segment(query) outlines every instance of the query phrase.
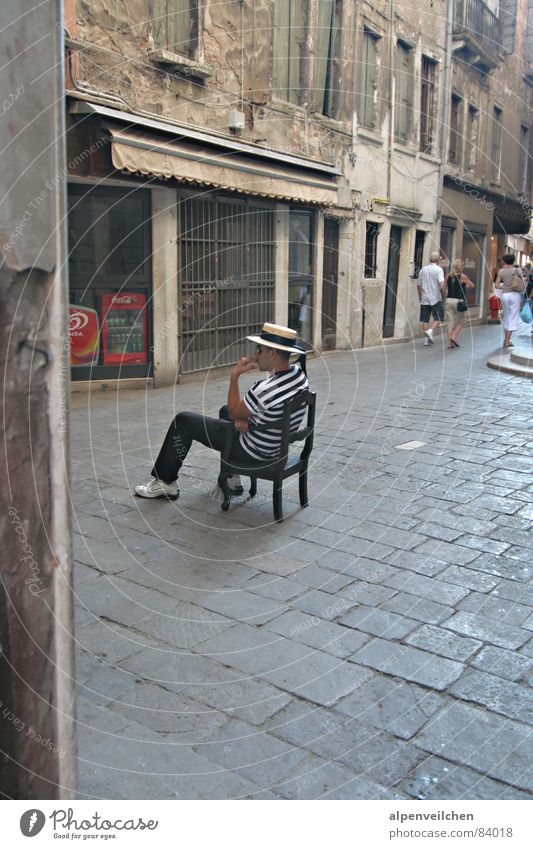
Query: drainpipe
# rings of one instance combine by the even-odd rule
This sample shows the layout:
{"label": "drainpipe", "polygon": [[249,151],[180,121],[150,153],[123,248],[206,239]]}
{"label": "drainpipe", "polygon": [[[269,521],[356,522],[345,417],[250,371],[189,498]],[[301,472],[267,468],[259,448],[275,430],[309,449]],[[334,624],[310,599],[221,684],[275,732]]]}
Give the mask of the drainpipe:
{"label": "drainpipe", "polygon": [[394,28],[394,0],[390,0],[390,20],[389,43],[389,128],[388,139],[387,162],[387,186],[386,195],[389,205],[391,202],[392,178],[392,157],[394,138],[394,107],[395,99],[393,93],[393,88],[395,83],[394,70],[395,47]]}
{"label": "drainpipe", "polygon": [[444,73],[442,104],[442,112],[440,144],[439,183],[438,190],[436,214],[436,224],[439,225],[439,235],[440,233],[440,223],[442,216],[443,193],[446,159],[447,144],[449,129],[449,121],[451,94],[452,46],[454,10],[454,0],[446,0],[446,27]]}

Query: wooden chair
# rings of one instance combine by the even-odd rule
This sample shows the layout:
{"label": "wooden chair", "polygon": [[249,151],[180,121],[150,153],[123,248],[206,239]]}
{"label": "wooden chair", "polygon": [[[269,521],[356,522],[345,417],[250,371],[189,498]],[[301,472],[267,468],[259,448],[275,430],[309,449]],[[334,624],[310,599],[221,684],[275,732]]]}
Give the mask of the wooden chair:
{"label": "wooden chair", "polygon": [[[231,499],[231,493],[227,485],[228,476],[235,475],[248,476],[251,481],[249,493],[252,499],[257,493],[257,479],[270,480],[273,484],[273,507],[275,520],[279,522],[283,521],[282,503],[282,489],[284,479],[299,474],[299,489],[300,503],[302,507],[308,506],[307,482],[308,461],[313,446],[316,394],[306,390],[298,393],[286,402],[280,419],[269,424],[250,428],[253,433],[275,429],[281,429],[281,443],[277,456],[263,463],[250,459],[250,463],[243,463],[230,460],[230,456],[234,427],[231,421],[227,423],[226,445],[221,455],[221,462],[218,483],[224,495],[222,510],[228,511]],[[303,406],[307,407],[307,423],[296,433],[291,435],[290,428],[291,416]],[[304,440],[304,445],[299,455],[289,456],[289,444]]]}

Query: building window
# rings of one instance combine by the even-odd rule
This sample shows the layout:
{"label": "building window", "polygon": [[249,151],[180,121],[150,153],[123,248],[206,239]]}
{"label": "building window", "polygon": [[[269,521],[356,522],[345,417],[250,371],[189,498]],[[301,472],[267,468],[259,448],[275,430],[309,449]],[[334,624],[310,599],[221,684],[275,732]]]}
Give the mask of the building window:
{"label": "building window", "polygon": [[337,43],[340,33],[339,21],[341,20],[341,0],[318,0],[316,38],[315,91],[315,102],[317,110],[326,116],[333,117],[336,111],[337,105],[336,101],[338,88],[336,84],[337,61],[340,51]]}
{"label": "building window", "polygon": [[365,28],[363,32],[363,44],[361,78],[361,97],[360,120],[361,125],[369,129],[376,129],[377,103],[379,48],[379,37],[372,32]]}
{"label": "building window", "polygon": [[461,160],[460,154],[461,132],[461,106],[462,100],[458,95],[452,94],[451,100],[449,138],[449,144],[448,159],[450,163],[459,165]]}
{"label": "building window", "polygon": [[419,273],[423,265],[423,255],[426,235],[425,231],[420,230],[416,230],[415,238],[414,259],[414,263],[413,278],[418,278]]}
{"label": "building window", "polygon": [[474,171],[476,167],[477,161],[478,136],[479,128],[479,113],[477,108],[470,104],[468,105],[467,122],[466,142],[465,161],[465,166],[467,170]]}
{"label": "building window", "polygon": [[436,74],[437,62],[425,57],[422,57],[421,76],[421,104],[420,108],[421,112],[420,123],[420,151],[427,153],[432,153],[434,145],[435,90]]}
{"label": "building window", "polygon": [[153,0],[153,7],[152,28],[155,47],[191,58],[195,54],[198,43],[198,0]]}
{"label": "building window", "polygon": [[395,141],[405,142],[409,141],[412,135],[413,115],[413,97],[412,93],[413,79],[413,51],[410,46],[398,40],[396,52],[395,95]]}
{"label": "building window", "polygon": [[492,141],[491,163],[492,173],[492,179],[495,183],[500,181],[501,169],[502,134],[502,111],[499,107],[494,107],[493,114]]}
{"label": "building window", "polygon": [[517,184],[519,193],[526,195],[528,183],[528,162],[529,158],[528,154],[529,142],[529,128],[521,124],[520,133],[519,169]]}
{"label": "building window", "polygon": [[499,14],[502,36],[502,46],[511,53],[515,50],[515,38],[517,15],[517,0],[500,0],[499,5]]}
{"label": "building window", "polygon": [[373,222],[367,222],[366,225],[365,262],[364,271],[364,277],[369,278],[375,278],[377,273],[377,244],[379,232],[379,225]]}
{"label": "building window", "polygon": [[307,0],[275,0],[274,9],[273,58],[273,82],[274,94],[281,99],[298,104],[300,98],[302,66],[302,59],[305,42],[306,31],[305,22],[307,7]]}

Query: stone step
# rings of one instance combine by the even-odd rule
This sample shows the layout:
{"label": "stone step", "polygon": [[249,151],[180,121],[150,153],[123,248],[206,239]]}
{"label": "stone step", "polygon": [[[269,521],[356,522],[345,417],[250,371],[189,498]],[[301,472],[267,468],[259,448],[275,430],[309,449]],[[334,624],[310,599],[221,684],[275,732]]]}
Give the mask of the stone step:
{"label": "stone step", "polygon": [[533,346],[525,346],[511,350],[510,357],[512,362],[528,366],[533,366]]}
{"label": "stone step", "polygon": [[[533,379],[533,359],[527,348],[525,349],[505,349],[490,357],[487,361],[487,366],[492,369],[522,377]],[[525,358],[526,362],[516,360],[515,355]]]}

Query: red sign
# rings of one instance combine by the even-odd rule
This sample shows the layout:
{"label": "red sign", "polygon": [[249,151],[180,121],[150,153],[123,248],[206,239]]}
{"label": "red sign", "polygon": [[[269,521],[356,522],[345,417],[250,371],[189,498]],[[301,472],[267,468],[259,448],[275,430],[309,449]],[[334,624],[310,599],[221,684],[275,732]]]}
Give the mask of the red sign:
{"label": "red sign", "polygon": [[69,319],[70,359],[72,366],[91,365],[97,359],[99,342],[99,324],[97,311],[89,308],[71,305]]}

